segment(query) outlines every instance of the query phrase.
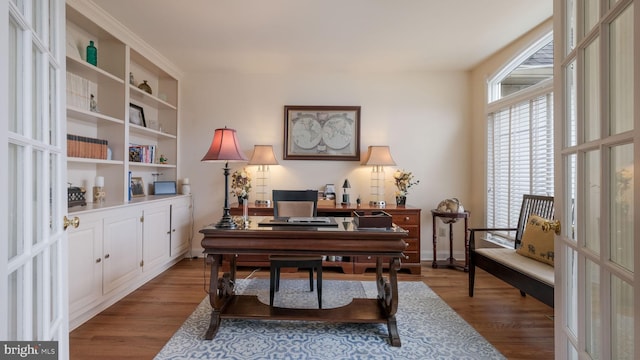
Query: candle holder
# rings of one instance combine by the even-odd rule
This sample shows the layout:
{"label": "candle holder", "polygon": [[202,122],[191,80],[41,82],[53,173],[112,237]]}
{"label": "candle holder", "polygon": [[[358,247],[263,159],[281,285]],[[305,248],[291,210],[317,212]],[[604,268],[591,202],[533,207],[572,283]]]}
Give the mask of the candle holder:
{"label": "candle holder", "polygon": [[102,203],[105,201],[106,195],[105,190],[104,192],[104,187],[97,186],[93,186],[93,202],[96,203]]}

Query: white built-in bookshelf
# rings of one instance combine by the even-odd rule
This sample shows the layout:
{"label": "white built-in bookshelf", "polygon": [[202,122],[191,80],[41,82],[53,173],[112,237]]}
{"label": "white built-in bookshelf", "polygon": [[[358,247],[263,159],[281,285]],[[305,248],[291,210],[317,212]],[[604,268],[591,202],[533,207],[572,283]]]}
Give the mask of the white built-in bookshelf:
{"label": "white built-in bookshelf", "polygon": [[[106,196],[105,207],[120,205],[129,201],[129,176],[140,177],[144,180],[146,194],[152,194],[152,185],[155,180],[177,180],[177,148],[179,81],[175,69],[167,68],[165,59],[158,59],[156,53],[134,37],[127,37],[128,32],[122,26],[99,14],[94,5],[85,7],[81,1],[68,1],[66,6],[67,62],[67,133],[70,140],[68,146],[67,177],[70,185],[86,188],[86,201],[91,202],[91,191],[97,176],[104,177]],[[97,67],[86,62],[86,47],[92,40],[98,51]],[[131,149],[147,149],[142,162]],[[152,90],[150,94],[137,86],[145,80]]]}

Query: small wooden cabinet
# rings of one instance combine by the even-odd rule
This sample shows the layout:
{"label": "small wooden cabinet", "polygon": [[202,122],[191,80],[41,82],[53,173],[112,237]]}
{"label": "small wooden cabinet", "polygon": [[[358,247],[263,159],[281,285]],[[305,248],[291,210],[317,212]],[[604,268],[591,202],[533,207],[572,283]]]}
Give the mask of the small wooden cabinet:
{"label": "small wooden cabinet", "polygon": [[[394,223],[409,232],[408,237],[404,239],[409,245],[404,253],[405,257],[402,261],[401,269],[409,270],[411,274],[420,274],[421,270],[420,263],[420,231],[421,209],[408,206],[402,206],[388,205],[384,208],[372,207],[365,205],[358,206],[352,205],[318,206],[318,216],[351,217],[354,210],[368,212],[377,211],[384,211],[391,215]],[[344,258],[340,261],[324,261],[324,267],[339,267],[346,273],[362,273],[369,269],[375,269],[375,259],[363,256]],[[238,254],[236,260],[238,266],[263,267],[269,267],[268,255],[250,255]],[[273,216],[273,208],[268,206],[249,205],[249,216]],[[243,209],[234,203],[231,208],[231,214],[235,216],[242,216]]]}

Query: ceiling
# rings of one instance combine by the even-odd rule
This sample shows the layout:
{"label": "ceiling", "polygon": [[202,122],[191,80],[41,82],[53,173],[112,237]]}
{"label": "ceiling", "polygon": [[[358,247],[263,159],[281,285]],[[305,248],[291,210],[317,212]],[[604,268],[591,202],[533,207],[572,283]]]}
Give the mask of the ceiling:
{"label": "ceiling", "polygon": [[339,71],[366,72],[468,70],[490,55],[552,16],[554,0],[298,0],[92,0],[171,61],[184,72],[229,72]]}

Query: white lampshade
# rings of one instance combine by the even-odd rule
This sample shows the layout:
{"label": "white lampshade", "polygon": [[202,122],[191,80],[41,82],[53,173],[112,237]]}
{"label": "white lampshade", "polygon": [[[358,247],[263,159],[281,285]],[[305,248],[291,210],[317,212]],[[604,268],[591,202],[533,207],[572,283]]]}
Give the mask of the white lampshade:
{"label": "white lampshade", "polygon": [[369,146],[368,151],[364,165],[383,166],[392,166],[396,165],[396,164],[391,155],[389,146]]}
{"label": "white lampshade", "polygon": [[396,164],[391,155],[389,146],[369,146],[367,155],[363,165],[372,165],[370,192],[371,198],[370,205],[384,207],[386,203],[384,199],[385,175],[383,166],[392,166]]}
{"label": "white lampshade", "polygon": [[247,165],[278,165],[273,149],[272,145],[254,145],[254,151],[252,156]]}
{"label": "white lampshade", "polygon": [[254,145],[254,152],[248,164],[251,165],[258,165],[258,169],[256,175],[256,192],[257,198],[255,201],[256,205],[271,205],[270,174],[269,165],[278,165],[278,162],[275,156],[272,145]]}

